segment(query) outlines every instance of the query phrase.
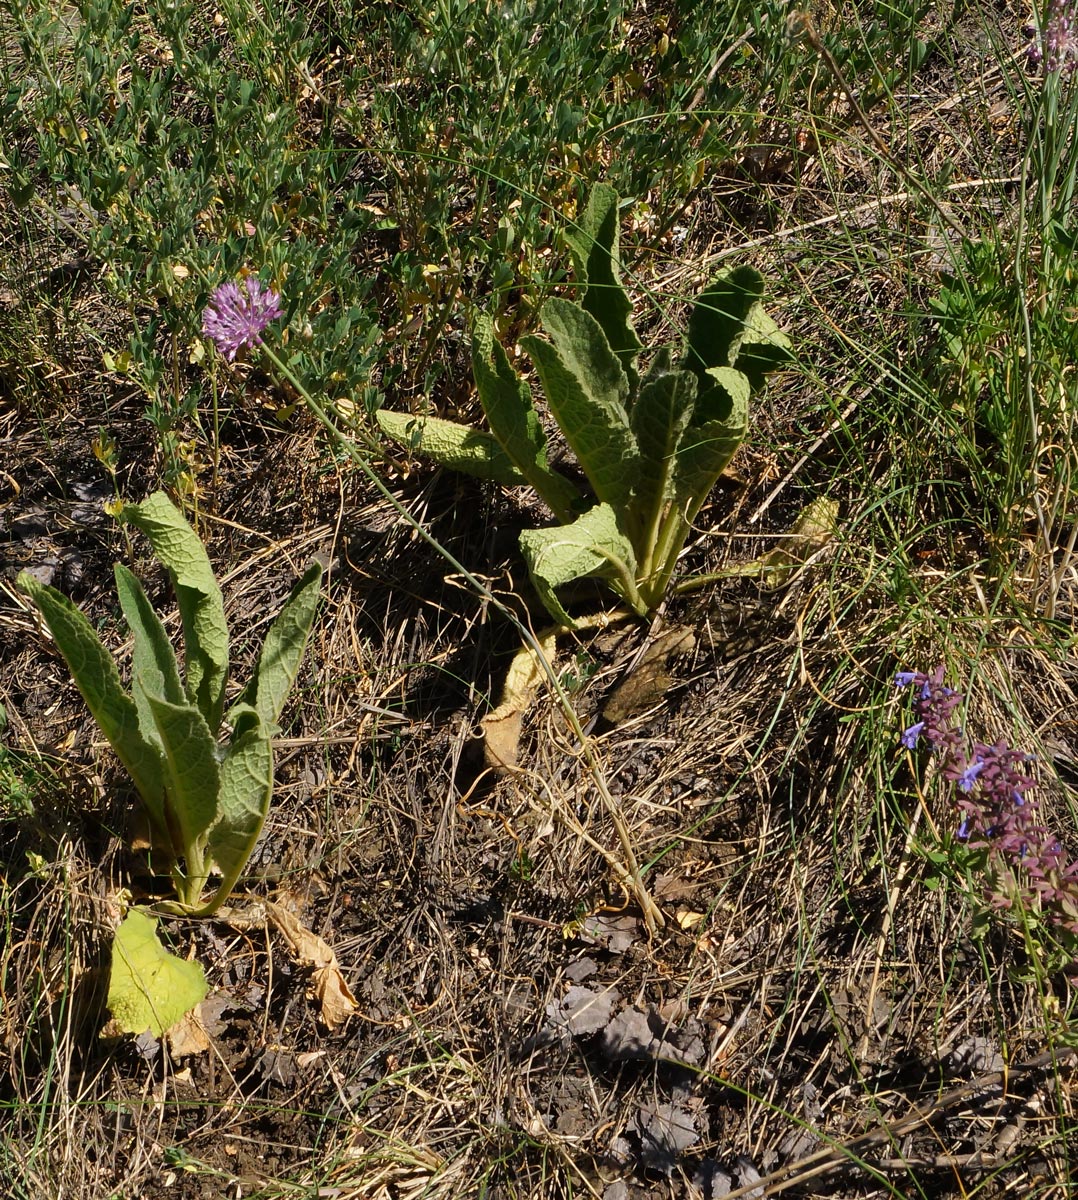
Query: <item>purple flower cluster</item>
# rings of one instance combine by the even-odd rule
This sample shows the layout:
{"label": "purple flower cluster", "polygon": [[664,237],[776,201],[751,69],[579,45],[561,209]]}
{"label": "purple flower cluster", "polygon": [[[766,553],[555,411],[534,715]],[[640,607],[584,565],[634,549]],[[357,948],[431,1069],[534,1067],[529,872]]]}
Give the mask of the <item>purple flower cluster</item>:
{"label": "purple flower cluster", "polygon": [[941,665],[929,675],[915,671],[901,671],[895,676],[895,686],[915,688],[915,722],[902,733],[902,745],[914,750],[923,739],[940,760],[942,777],[954,786],[956,806],[962,817],[957,835],[974,849],[986,849],[989,860],[988,898],[995,908],[1011,908],[1017,901],[1043,912],[1056,925],[1078,935],[1078,861],[1066,863],[1061,844],[1038,819],[1036,803],[1025,795],[1036,784],[1028,769],[1032,757],[1000,740],[993,745],[977,743],[967,759],[963,729],[954,720],[963,696],[944,684],[944,669]]}
{"label": "purple flower cluster", "polygon": [[1078,64],[1078,38],[1075,33],[1075,0],[1047,0],[1038,26],[1027,26],[1026,31],[1030,44],[1027,53],[1028,60],[1032,66],[1041,66],[1046,76],[1061,72],[1072,74]]}
{"label": "purple flower cluster", "polygon": [[281,299],[278,293],[264,286],[256,276],[247,276],[241,284],[231,281],[222,284],[212,292],[210,303],[203,312],[202,334],[213,340],[218,349],[229,361],[233,361],[240,347],[262,343],[261,334],[270,323],[282,315]]}

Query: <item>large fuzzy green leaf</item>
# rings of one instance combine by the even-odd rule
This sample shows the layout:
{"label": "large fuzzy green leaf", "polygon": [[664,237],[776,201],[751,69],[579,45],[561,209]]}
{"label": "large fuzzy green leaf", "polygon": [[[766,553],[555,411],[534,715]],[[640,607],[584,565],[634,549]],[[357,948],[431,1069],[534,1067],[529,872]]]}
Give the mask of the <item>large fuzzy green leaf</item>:
{"label": "large fuzzy green leaf", "polygon": [[529,482],[492,434],[471,427],[430,416],[417,416],[380,409],[374,415],[384,433],[413,452],[432,459],[439,464],[475,477],[496,482],[506,486],[521,486]]}
{"label": "large fuzzy green leaf", "polygon": [[589,576],[619,576],[619,565],[630,579],[635,577],[636,562],[632,544],[619,527],[617,515],[609,505],[600,503],[569,525],[525,531],[520,535],[520,544],[534,585],[545,607],[559,623],[572,627],[573,621],[555,595],[555,589],[573,580]]}
{"label": "large fuzzy green leaf", "polygon": [[627,509],[639,455],[626,410],[629,383],[597,320],[578,306],[554,297],[545,304],[541,322],[551,341],[533,335],[522,339],[522,344],[535,364],[551,411],[589,480],[598,499],[619,511]]}
{"label": "large fuzzy green leaf", "polygon": [[697,298],[690,317],[684,366],[699,375],[701,392],[707,386],[705,376],[708,369],[718,366],[732,366],[737,344],[743,333],[746,320],[763,295],[764,280],[760,272],[751,267],[743,266],[723,272],[713,280]]}
{"label": "large fuzzy green leaf", "polygon": [[273,782],[273,754],[271,741],[257,711],[248,705],[231,710],[234,726],[233,736],[222,763],[218,804],[219,818],[209,833],[208,846],[210,855],[222,874],[222,880],[212,903],[213,909],[225,900],[241,874],[260,835],[271,801]]}
{"label": "large fuzzy green leaf", "polygon": [[162,845],[170,844],[164,810],[164,781],[160,751],[141,732],[138,710],[134,701],[123,687],[116,664],[83,614],[61,593],[41,583],[26,571],[18,576],[18,584],[39,609],[91,714],[132,778]]}
{"label": "large fuzzy green leaf", "polygon": [[[320,563],[313,561],[293,588],[280,613],[267,633],[256,667],[237,704],[253,706],[257,711],[264,729],[272,733],[276,729],[286,698],[296,679],[318,604],[323,570]],[[235,726],[235,706],[230,713],[230,719]]]}
{"label": "large fuzzy green leaf", "polygon": [[185,654],[185,689],[188,699],[198,707],[210,729],[216,731],[220,725],[228,667],[228,633],[222,597],[203,543],[163,492],[156,492],[141,504],[123,506],[119,514],[120,520],[134,525],[146,534],[157,557],[167,568],[175,589],[183,627]]}
{"label": "large fuzzy green leaf", "polygon": [[494,335],[493,323],[486,314],[476,317],[472,343],[473,372],[479,396],[493,435],[520,472],[561,521],[569,521],[582,505],[582,496],[567,479],[550,468],[547,461],[545,433],[533,406],[529,387],[513,368],[503,348]]}
{"label": "large fuzzy green leaf", "polygon": [[697,400],[693,421],[683,434],[677,454],[675,477],[676,502],[690,520],[700,508],[711,488],[744,439],[747,429],[751,387],[748,378],[740,372],[727,367],[718,367],[705,372],[705,379],[711,384]]}
{"label": "large fuzzy green leaf", "polygon": [[642,531],[656,521],[666,503],[673,498],[677,451],[685,431],[693,415],[697,392],[697,377],[689,371],[669,371],[649,375],[642,385],[631,415],[631,422],[640,453],[640,465],[634,485],[632,509],[637,527]]}
{"label": "large fuzzy green leaf", "polygon": [[139,716],[139,724],[143,736],[160,748],[156,727],[146,698],[149,693],[175,704],[182,704],[185,698],[175,654],[163,625],[151,606],[139,581],[126,567],[119,563],[113,567],[121,608],[133,635],[131,691]]}
{"label": "large fuzzy green leaf", "polygon": [[748,377],[754,394],[765,386],[766,374],[794,360],[791,341],[765,310],[762,303],[757,302],[750,308],[740,333],[735,339],[731,347],[731,364]]}
{"label": "large fuzzy green leaf", "polygon": [[199,709],[192,703],[174,704],[148,693],[146,698],[162,747],[167,805],[180,830],[189,875],[195,877],[201,872],[201,851],[205,843],[205,836],[216,819],[220,778],[215,742]]}
{"label": "large fuzzy green leaf", "polygon": [[166,950],[156,936],[157,919],[132,909],[118,929],[112,947],[108,1000],[108,1006],[119,1028],[126,1033],[141,1034],[149,1030],[155,1037],[159,1037],[199,1004],[209,991],[202,967],[197,962],[184,960]]}
{"label": "large fuzzy green leaf", "polygon": [[635,359],[643,347],[631,323],[632,305],[620,280],[619,221],[619,203],[616,191],[607,184],[597,184],[592,190],[585,209],[575,226],[565,232],[565,239],[573,258],[575,279],[583,308],[595,318],[603,329],[610,347],[619,359],[633,391],[636,385]]}

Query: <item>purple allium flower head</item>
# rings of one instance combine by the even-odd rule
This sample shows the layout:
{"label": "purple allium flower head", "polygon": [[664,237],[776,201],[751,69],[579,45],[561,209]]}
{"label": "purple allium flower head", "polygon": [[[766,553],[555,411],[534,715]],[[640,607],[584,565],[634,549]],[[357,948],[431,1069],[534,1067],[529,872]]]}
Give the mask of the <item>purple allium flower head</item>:
{"label": "purple allium flower head", "polygon": [[1075,0],[1047,0],[1036,25],[1027,27],[1030,44],[1027,51],[1028,60],[1032,66],[1042,66],[1045,77],[1060,72],[1072,74],[1078,64],[1078,39],[1075,32],[1076,17]]}
{"label": "purple allium flower head", "polygon": [[279,294],[263,285],[256,276],[248,276],[240,284],[230,280],[216,288],[203,315],[202,327],[203,335],[213,340],[218,349],[229,361],[233,361],[240,347],[262,343],[261,334],[270,323],[282,315],[281,300]]}

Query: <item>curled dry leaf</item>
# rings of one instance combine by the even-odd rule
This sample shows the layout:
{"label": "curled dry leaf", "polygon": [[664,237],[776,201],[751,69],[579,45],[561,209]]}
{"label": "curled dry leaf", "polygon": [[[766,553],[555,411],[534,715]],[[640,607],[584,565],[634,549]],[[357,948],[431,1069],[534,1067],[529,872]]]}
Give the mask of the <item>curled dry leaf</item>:
{"label": "curled dry leaf", "polygon": [[295,960],[300,966],[312,972],[307,994],[319,1002],[321,1020],[330,1031],[344,1021],[357,1010],[357,1003],[342,974],[334,952],[322,938],[308,930],[289,909],[278,903],[267,902],[265,906],[267,915],[284,937]]}
{"label": "curled dry leaf", "polygon": [[[515,654],[507,675],[500,705],[482,720],[485,756],[487,767],[499,772],[509,771],[517,766],[523,715],[547,675],[532,646],[526,645]],[[547,664],[552,666],[556,656],[556,641],[557,627],[551,627],[539,634],[536,639]]]}

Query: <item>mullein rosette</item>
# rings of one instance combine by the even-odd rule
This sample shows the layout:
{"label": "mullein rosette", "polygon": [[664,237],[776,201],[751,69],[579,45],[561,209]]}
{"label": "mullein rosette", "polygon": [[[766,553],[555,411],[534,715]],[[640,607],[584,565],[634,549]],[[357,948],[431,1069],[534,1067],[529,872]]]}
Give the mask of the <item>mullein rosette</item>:
{"label": "mullein rosette", "polygon": [[956,835],[972,849],[987,851],[989,878],[985,897],[995,909],[1009,909],[1019,903],[1031,911],[1041,912],[1054,926],[1078,936],[1078,861],[1067,862],[1060,842],[1039,820],[1036,802],[1026,795],[1036,782],[1029,770],[1033,757],[1001,740],[991,745],[977,742],[967,757],[965,735],[955,716],[963,701],[962,694],[946,685],[944,667],[938,666],[930,675],[917,671],[899,671],[895,678],[896,687],[914,689],[914,722],[901,733],[901,745],[912,751],[924,743],[939,762],[942,777],[955,789],[955,805],[961,817]]}

